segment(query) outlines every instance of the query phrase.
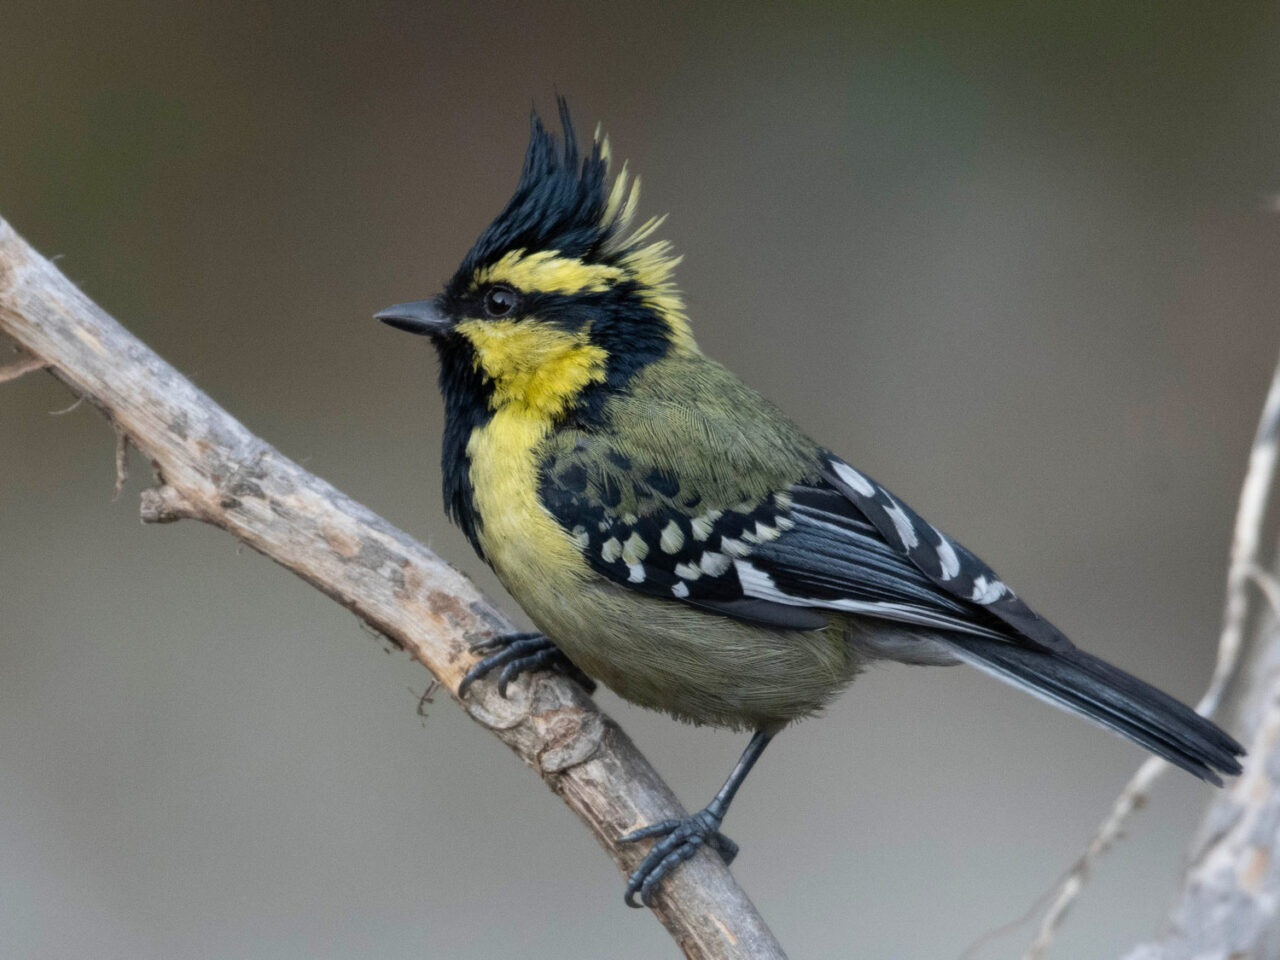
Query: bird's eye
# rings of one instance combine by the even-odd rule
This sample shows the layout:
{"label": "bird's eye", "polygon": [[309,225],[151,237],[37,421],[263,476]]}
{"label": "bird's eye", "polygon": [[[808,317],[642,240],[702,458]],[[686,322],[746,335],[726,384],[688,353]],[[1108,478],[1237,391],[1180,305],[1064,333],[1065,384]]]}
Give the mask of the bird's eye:
{"label": "bird's eye", "polygon": [[484,295],[483,304],[486,315],[491,318],[501,318],[509,315],[515,310],[518,300],[516,290],[503,285],[495,285],[488,288]]}

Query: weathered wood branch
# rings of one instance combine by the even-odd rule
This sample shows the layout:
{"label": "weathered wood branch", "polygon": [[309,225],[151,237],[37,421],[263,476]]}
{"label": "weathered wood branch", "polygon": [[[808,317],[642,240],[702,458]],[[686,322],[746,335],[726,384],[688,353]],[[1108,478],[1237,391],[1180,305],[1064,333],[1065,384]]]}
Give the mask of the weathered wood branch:
{"label": "weathered wood branch", "polygon": [[[154,463],[160,483],[142,493],[142,518],[153,523],[195,518],[219,527],[294,572],[409,652],[456,696],[457,685],[476,658],[471,645],[514,625],[467,579],[405,533],[303,469],[257,437],[97,306],[0,218],[0,327],[30,355],[0,371],[0,379],[43,366],[103,412],[119,436],[118,454],[129,443]],[[645,850],[617,844],[617,837],[643,824],[685,815],[676,798],[619,727],[569,680],[540,673],[512,684],[504,700],[490,683],[477,683],[461,706],[510,747],[584,821],[624,872],[634,868]],[[702,851],[667,880],[653,910],[688,957],[703,960],[783,958],[782,949],[717,855]]]}

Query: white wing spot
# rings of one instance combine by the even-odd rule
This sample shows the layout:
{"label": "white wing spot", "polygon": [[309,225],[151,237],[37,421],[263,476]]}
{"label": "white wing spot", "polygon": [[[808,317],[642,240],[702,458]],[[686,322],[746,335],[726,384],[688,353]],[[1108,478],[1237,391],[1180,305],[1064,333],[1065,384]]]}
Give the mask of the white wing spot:
{"label": "white wing spot", "polygon": [[[766,543],[775,539],[780,535],[780,531],[778,527],[769,526],[761,521],[757,521],[753,532],[747,532],[742,535],[743,539],[753,543]],[[779,527],[782,518],[775,518],[775,522],[779,522]]]}
{"label": "white wing spot", "polygon": [[644,583],[646,576],[643,566],[639,563],[632,563],[627,565],[629,572],[628,581],[632,583]]}
{"label": "white wing spot", "polygon": [[690,592],[687,584],[683,582],[677,582],[672,588],[672,594],[677,597],[682,599],[688,597]]}
{"label": "white wing spot", "polygon": [[695,518],[691,522],[691,528],[695,540],[706,541],[714,530],[713,523],[723,515],[723,511],[716,509],[709,509],[700,516]]}
{"label": "white wing spot", "polygon": [[629,565],[636,565],[646,557],[649,549],[648,545],[637,532],[633,532],[623,545],[621,554],[623,561]]}
{"label": "white wing spot", "polygon": [[1008,589],[1002,581],[995,579],[988,581],[985,576],[979,576],[974,582],[974,587],[972,597],[974,601],[985,605],[993,603],[1001,598]]}
{"label": "white wing spot", "polygon": [[840,479],[857,493],[865,497],[873,497],[876,492],[874,485],[864,476],[841,460],[833,459],[830,462],[833,470]]}
{"label": "white wing spot", "polygon": [[726,553],[731,555],[740,557],[747,556],[751,551],[751,547],[741,540],[727,537],[722,537],[721,542],[721,549]]}
{"label": "white wing spot", "polygon": [[675,566],[674,571],[678,576],[686,580],[696,580],[701,576],[702,572],[698,566],[686,563],[680,563]]}
{"label": "white wing spot", "polygon": [[684,543],[684,535],[677,521],[673,519],[666,526],[661,533],[660,546],[663,551],[668,554],[675,554],[681,549]]}
{"label": "white wing spot", "polygon": [[581,525],[576,525],[571,532],[571,538],[579,549],[585,549],[589,543],[589,535],[585,528]]}
{"label": "white wing spot", "polygon": [[719,576],[728,570],[732,562],[730,558],[723,553],[712,551],[707,551],[702,554],[699,563],[700,569],[709,576]]}
{"label": "white wing spot", "polygon": [[605,562],[611,563],[615,561],[619,558],[622,549],[621,544],[616,537],[611,537],[601,546],[601,555]]}
{"label": "white wing spot", "polygon": [[941,578],[945,581],[953,578],[959,573],[960,563],[957,555],[948,538],[934,527],[933,531],[938,537],[937,553],[941,569]]}
{"label": "white wing spot", "polygon": [[891,504],[886,510],[904,547],[909,550],[918,545],[919,539],[912,523],[900,505],[885,493]]}

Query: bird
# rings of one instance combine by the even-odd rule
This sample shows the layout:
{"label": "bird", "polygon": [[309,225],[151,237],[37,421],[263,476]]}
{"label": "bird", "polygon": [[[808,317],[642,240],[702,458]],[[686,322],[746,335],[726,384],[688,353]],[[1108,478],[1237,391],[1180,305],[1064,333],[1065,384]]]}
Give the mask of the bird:
{"label": "bird", "polygon": [[1210,784],[1240,773],[1241,744],[1176,699],[1079,648],[1022,600],[990,567],[876,481],[809,437],[773,404],[699,349],[673,273],[680,259],[667,241],[655,238],[664,217],[636,221],[640,182],[624,165],[611,177],[611,145],[598,126],[589,147],[580,150],[567,103],[558,96],[559,137],[533,111],[530,138],[516,190],[436,296],[381,309],[374,318],[434,343],[444,406],[442,481],[445,510],[538,629],[493,638],[458,688],[462,698],[479,678],[496,678],[502,696],[513,678],[538,668],[563,671],[593,690],[598,680],[627,700],[689,722],[751,732],[750,742],[717,795],[698,813],[641,827],[619,838],[624,843],[655,841],[626,881],[624,900],[630,906],[651,905],[665,877],[704,846],[731,863],[739,849],[720,829],[731,801],[768,744],[783,729],[818,712],[871,662],[886,660],[925,665],[967,664],[1114,731]]}

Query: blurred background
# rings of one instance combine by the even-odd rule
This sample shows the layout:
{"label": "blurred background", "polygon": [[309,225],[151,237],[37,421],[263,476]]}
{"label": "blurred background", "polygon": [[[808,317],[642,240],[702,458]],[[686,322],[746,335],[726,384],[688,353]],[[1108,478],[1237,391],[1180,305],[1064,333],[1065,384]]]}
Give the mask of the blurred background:
{"label": "blurred background", "polygon": [[[971,547],[1081,645],[1192,701],[1212,668],[1232,514],[1252,431],[1279,345],[1280,12],[1273,3],[663,4],[51,2],[6,4],[0,36],[0,213],[107,309],[265,439],[431,545],[501,599],[501,590],[442,514],[438,484],[441,420],[430,347],[372,322],[376,308],[432,294],[512,191],[522,159],[531,104],[550,114],[560,90],[586,132],[600,119],[645,183],[642,214],[672,212],[664,232],[687,257],[679,275],[702,346],[772,397],[813,433]],[[147,465],[113,503],[112,434],[100,416],[43,374],[0,386],[0,938],[11,958],[651,958],[676,954],[651,916],[622,907],[622,878],[565,806],[445,697],[417,716],[426,671],[362,630],[345,610],[220,532],[189,523],[143,529],[136,508]],[[1143,752],[973,672],[885,666],[866,675],[824,717],[785,734],[749,780],[725,828],[744,848],[734,871],[795,958],[945,958],[1020,912],[1071,863]],[[1092,882],[1061,937],[1058,957],[1114,958],[1159,926],[1208,788],[1172,775]],[[606,692],[600,696],[691,808],[711,797],[745,740],[634,710]],[[1027,930],[984,947],[982,958],[1017,957]]]}

